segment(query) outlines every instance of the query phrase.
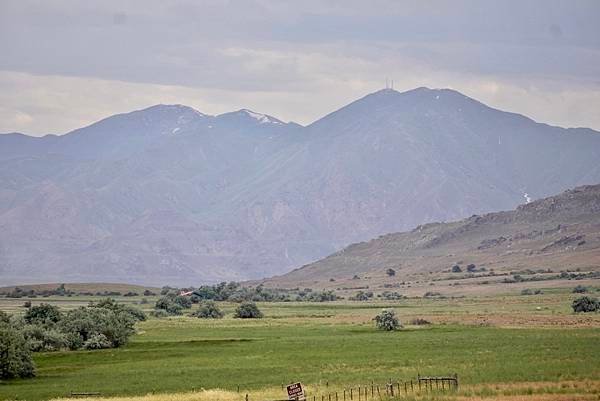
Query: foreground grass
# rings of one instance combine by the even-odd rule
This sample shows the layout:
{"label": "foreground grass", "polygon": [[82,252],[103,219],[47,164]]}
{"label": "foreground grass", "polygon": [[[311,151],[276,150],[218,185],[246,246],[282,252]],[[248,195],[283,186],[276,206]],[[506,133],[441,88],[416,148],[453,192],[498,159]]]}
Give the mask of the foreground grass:
{"label": "foreground grass", "polygon": [[[418,374],[425,375],[458,374],[465,388],[506,383],[548,382],[553,383],[592,380],[600,378],[600,328],[506,328],[490,326],[440,325],[421,327],[408,327],[401,331],[389,333],[375,331],[369,320],[382,305],[330,304],[273,304],[264,306],[267,319],[246,321],[228,318],[217,321],[183,318],[152,320],[139,324],[139,332],[125,348],[109,350],[45,353],[37,354],[38,377],[28,380],[15,380],[0,384],[0,399],[16,399],[39,400],[65,396],[72,392],[99,392],[104,396],[130,396],[157,393],[163,394],[189,392],[195,397],[204,389],[218,388],[238,396],[238,385],[241,392],[274,391],[282,397],[280,384],[299,380],[318,390],[327,383],[337,387],[412,378]],[[423,307],[428,313],[443,312],[443,306],[432,303]],[[410,305],[404,309],[400,303],[396,308],[400,315],[413,313]],[[486,393],[461,393],[466,397],[480,397]],[[470,304],[465,300],[465,305],[455,310],[470,310]],[[531,308],[517,303],[515,308]],[[217,400],[221,398],[189,398]]]}
{"label": "foreground grass", "polygon": [[[483,400],[508,401],[576,401],[598,400],[600,392],[600,381],[586,381],[582,382],[563,382],[559,384],[551,382],[529,382],[508,385],[504,384],[467,386],[456,392],[418,392],[405,394],[402,392],[394,397],[383,394],[371,397],[367,391],[367,399],[390,400],[454,401],[479,401]],[[220,389],[200,390],[182,393],[158,394],[149,394],[141,396],[131,396],[107,398],[97,397],[87,398],[88,401],[245,401],[247,395],[249,401],[272,400],[282,398],[281,388],[267,388],[243,393]],[[329,396],[337,393],[342,400],[342,388],[317,388],[313,386],[308,386],[308,400],[329,400]],[[350,398],[346,391],[346,399]]]}

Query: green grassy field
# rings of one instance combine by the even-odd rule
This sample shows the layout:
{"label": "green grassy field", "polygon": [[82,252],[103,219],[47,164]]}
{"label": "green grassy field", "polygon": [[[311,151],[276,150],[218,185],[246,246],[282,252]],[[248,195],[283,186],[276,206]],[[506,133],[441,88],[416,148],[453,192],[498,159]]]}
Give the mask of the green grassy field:
{"label": "green grassy field", "polygon": [[[0,384],[0,399],[18,399],[37,400],[66,396],[71,392],[100,392],[103,396],[177,392],[213,388],[250,390],[276,386],[297,380],[314,385],[326,383],[337,386],[413,378],[417,375],[437,375],[457,373],[464,384],[577,381],[600,378],[600,326],[597,315],[591,318],[573,315],[567,310],[571,294],[555,292],[536,297],[508,296],[504,297],[445,300],[411,300],[392,303],[277,303],[260,305],[267,317],[260,320],[240,320],[229,317],[215,321],[183,317],[147,321],[138,325],[138,332],[127,347],[111,350],[41,353],[35,355],[39,375],[34,379],[9,381]],[[384,306],[394,307],[405,323],[415,316],[426,316],[436,324],[427,326],[406,326],[403,330],[390,333],[376,331],[370,319]],[[544,325],[515,325],[505,316],[518,316],[549,323]],[[492,319],[492,324],[455,324],[482,315]],[[87,299],[63,300],[62,306],[67,308],[87,303]],[[0,300],[0,308],[17,311],[14,301]],[[223,305],[230,314],[235,305]]]}

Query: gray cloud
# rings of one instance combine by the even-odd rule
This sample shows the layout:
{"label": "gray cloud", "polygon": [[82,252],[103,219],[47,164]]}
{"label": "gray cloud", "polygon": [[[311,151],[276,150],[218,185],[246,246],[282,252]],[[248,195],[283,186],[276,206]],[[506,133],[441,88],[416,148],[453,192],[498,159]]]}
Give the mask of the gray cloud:
{"label": "gray cloud", "polygon": [[[4,1],[0,3],[0,61],[2,98],[0,131],[64,132],[80,121],[92,122],[101,113],[125,112],[120,107],[141,106],[180,98],[213,111],[238,107],[271,107],[262,111],[306,123],[355,97],[379,88],[386,77],[395,78],[399,90],[424,85],[455,88],[496,106],[530,115],[538,120],[563,125],[587,125],[599,129],[600,64],[600,4],[596,1],[457,1],[372,2],[346,1],[182,1],[115,1],[93,2],[63,1]],[[76,110],[84,96],[90,111]],[[110,93],[93,93],[88,87],[102,87]],[[61,90],[55,86],[58,81],[71,86]],[[128,101],[104,103],[110,97]],[[48,103],[53,91],[60,100]],[[122,93],[133,88],[139,93]]]}

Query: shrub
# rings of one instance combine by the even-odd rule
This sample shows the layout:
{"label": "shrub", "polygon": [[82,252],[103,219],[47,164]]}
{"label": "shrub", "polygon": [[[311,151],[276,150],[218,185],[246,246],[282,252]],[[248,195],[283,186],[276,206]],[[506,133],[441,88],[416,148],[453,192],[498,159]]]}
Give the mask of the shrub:
{"label": "shrub", "polygon": [[128,339],[134,332],[134,326],[135,320],[128,313],[121,311],[116,312],[112,310],[104,308],[86,308],[82,307],[67,312],[59,324],[62,332],[68,333],[69,348],[73,349],[77,349],[84,345],[89,339],[98,334],[103,334],[110,343],[112,347],[118,347],[127,343]]}
{"label": "shrub", "polygon": [[192,304],[192,302],[190,298],[183,296],[176,296],[173,300],[175,303],[179,305],[183,308],[187,309],[191,308]]}
{"label": "shrub", "polygon": [[155,310],[150,312],[150,315],[156,318],[164,318],[170,316],[169,313],[162,309],[157,309]]}
{"label": "shrub", "polygon": [[44,327],[40,325],[25,325],[23,328],[23,333],[26,339],[28,340],[30,349],[34,352],[47,351],[57,351],[63,349],[68,348],[69,342],[66,335],[58,330]]}
{"label": "shrub", "polygon": [[235,311],[235,318],[262,318],[263,314],[262,313],[254,302],[244,302],[238,306]]}
{"label": "shrub", "polygon": [[390,277],[395,276],[396,272],[394,269],[390,268],[386,270],[386,274]]}
{"label": "shrub", "polygon": [[419,318],[415,318],[410,321],[411,326],[412,325],[430,325],[431,323],[431,322],[425,319]]}
{"label": "shrub", "polygon": [[118,303],[112,298],[106,298],[95,304],[90,302],[90,307],[109,309],[115,312],[123,312],[129,314],[134,320],[139,321],[145,321],[147,318],[146,314],[141,310],[132,306]]}
{"label": "shrub", "polygon": [[147,289],[143,292],[144,297],[145,296],[152,296],[156,295],[155,293]]}
{"label": "shrub", "polygon": [[452,268],[452,272],[455,273],[461,273],[462,271],[462,270],[459,265],[454,265]]}
{"label": "shrub", "polygon": [[588,292],[588,288],[582,285],[577,285],[574,289],[573,287],[572,293],[584,293]]}
{"label": "shrub", "polygon": [[83,348],[88,350],[101,349],[110,348],[112,344],[105,335],[100,333],[97,333],[90,336],[83,344]]}
{"label": "shrub", "polygon": [[43,303],[37,306],[33,306],[27,310],[24,316],[25,321],[30,324],[51,324],[56,323],[61,320],[62,315],[58,307],[49,304]]}
{"label": "shrub", "polygon": [[397,292],[384,291],[381,295],[382,298],[386,300],[400,300],[404,298],[403,295]]}
{"label": "shrub", "polygon": [[6,323],[0,323],[0,379],[23,378],[31,377],[35,376],[35,366],[33,362],[29,345],[22,332]]}
{"label": "shrub", "polygon": [[572,306],[573,311],[577,313],[582,312],[594,312],[600,310],[600,302],[595,298],[587,296],[583,296],[573,301]]}
{"label": "shrub", "polygon": [[10,315],[5,312],[0,310],[0,324],[5,323],[9,323],[10,319]]}
{"label": "shrub", "polygon": [[223,317],[224,313],[218,308],[217,304],[213,301],[204,301],[199,307],[197,311],[192,314],[192,316],[200,318],[210,318],[219,319]]}
{"label": "shrub", "polygon": [[362,291],[360,291],[348,299],[355,301],[367,301],[371,298],[373,297],[373,293],[370,291],[366,292]]}
{"label": "shrub", "polygon": [[401,327],[401,325],[393,310],[389,309],[384,309],[381,313],[374,318],[376,323],[376,327],[381,330],[387,331],[391,331],[396,330]]}
{"label": "shrub", "polygon": [[173,298],[168,296],[164,296],[158,299],[155,305],[155,309],[165,311],[169,315],[181,315],[183,308],[180,304],[174,302]]}
{"label": "shrub", "polygon": [[476,265],[474,264],[469,264],[467,267],[467,271],[470,272],[475,272],[476,270]]}
{"label": "shrub", "polygon": [[533,291],[531,289],[527,288],[521,291],[521,295],[533,295]]}

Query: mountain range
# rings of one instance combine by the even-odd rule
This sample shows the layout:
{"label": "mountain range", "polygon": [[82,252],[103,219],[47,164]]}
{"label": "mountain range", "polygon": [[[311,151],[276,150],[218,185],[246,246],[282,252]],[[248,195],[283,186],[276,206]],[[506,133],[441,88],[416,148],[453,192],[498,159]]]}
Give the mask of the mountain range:
{"label": "mountain range", "polygon": [[538,123],[521,115],[497,110],[450,89],[419,88],[405,92],[384,89],[366,96],[304,127],[245,109],[216,116],[207,115],[182,105],[160,105],[108,118],[69,133],[38,138],[16,133],[0,135],[0,283],[124,281],[150,285],[187,285],[225,280],[255,279],[279,274],[323,257],[347,245],[430,222],[454,220],[474,214],[506,209],[580,185],[600,182],[600,133],[586,128],[565,129]]}

